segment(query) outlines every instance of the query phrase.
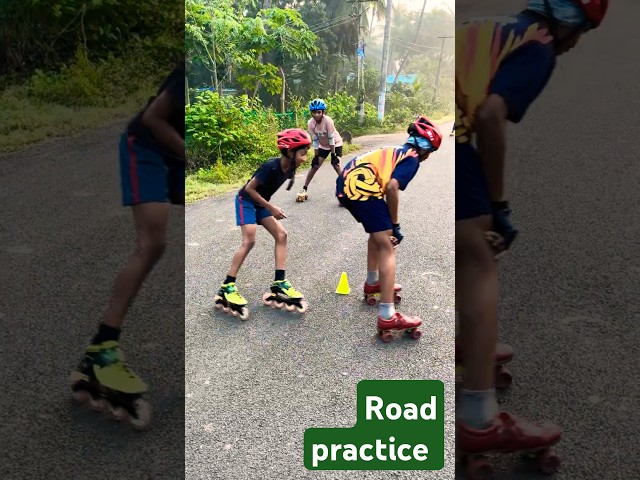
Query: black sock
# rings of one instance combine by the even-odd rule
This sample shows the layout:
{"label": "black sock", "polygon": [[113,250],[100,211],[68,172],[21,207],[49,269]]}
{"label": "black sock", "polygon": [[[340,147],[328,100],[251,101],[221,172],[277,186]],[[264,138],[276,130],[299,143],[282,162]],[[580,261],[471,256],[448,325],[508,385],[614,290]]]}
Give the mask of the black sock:
{"label": "black sock", "polygon": [[303,188],[304,191],[307,191],[307,188],[309,187],[305,186]]}
{"label": "black sock", "polygon": [[120,333],[121,333],[120,329],[109,326],[103,323],[101,323],[99,327],[98,332],[91,343],[95,345],[108,341],[119,341]]}
{"label": "black sock", "polygon": [[285,279],[285,270],[276,270],[275,273],[275,281],[281,281]]}
{"label": "black sock", "polygon": [[228,276],[227,276],[225,281],[224,284],[235,283],[236,281],[236,277]]}

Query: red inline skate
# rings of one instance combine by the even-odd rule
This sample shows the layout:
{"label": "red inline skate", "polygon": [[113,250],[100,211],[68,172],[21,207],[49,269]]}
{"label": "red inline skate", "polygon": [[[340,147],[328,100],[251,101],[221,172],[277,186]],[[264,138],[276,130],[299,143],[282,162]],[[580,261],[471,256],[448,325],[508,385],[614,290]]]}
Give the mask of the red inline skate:
{"label": "red inline skate", "polygon": [[[380,300],[380,283],[378,282],[374,285],[369,285],[365,282],[363,286],[364,296],[365,301],[368,305],[372,306],[377,304]],[[394,303],[396,304],[400,303],[401,299],[400,295],[397,294],[402,290],[402,286],[398,284],[394,284]]]}
{"label": "red inline skate", "polygon": [[458,421],[456,431],[456,446],[458,459],[462,461],[467,477],[471,480],[490,480],[494,478],[494,470],[488,457],[491,453],[515,453],[528,454],[536,459],[539,472],[549,475],[556,472],[560,465],[560,458],[551,448],[561,439],[562,431],[558,426],[549,423],[537,424],[516,417],[506,412],[502,412],[497,415],[489,428],[482,430],[473,429]]}
{"label": "red inline skate", "polygon": [[398,330],[406,333],[414,339],[417,339],[421,337],[422,333],[419,328],[422,323],[421,318],[406,316],[398,312],[396,312],[392,318],[388,320],[378,316],[377,322],[378,334],[384,343],[389,343],[393,338],[393,331]]}

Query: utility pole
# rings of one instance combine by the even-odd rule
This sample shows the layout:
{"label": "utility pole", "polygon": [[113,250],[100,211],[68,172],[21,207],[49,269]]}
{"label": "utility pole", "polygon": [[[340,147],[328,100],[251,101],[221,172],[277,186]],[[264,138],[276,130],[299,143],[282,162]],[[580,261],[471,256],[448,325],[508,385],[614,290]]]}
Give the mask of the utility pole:
{"label": "utility pole", "polygon": [[388,64],[391,22],[392,8],[392,0],[386,0],[387,4],[386,13],[384,38],[382,63],[381,72],[380,89],[378,105],[378,119],[381,123],[384,119],[384,115],[386,92],[386,81]]}
{"label": "utility pole", "polygon": [[439,82],[441,67],[442,60],[443,56],[443,52],[445,43],[445,39],[450,38],[455,38],[452,36],[440,36],[442,37],[437,37],[442,39],[441,50],[437,70],[435,84],[434,94],[433,95],[432,102],[433,104],[436,100],[437,94],[439,86]]}
{"label": "utility pole", "polygon": [[363,69],[364,51],[363,44],[362,25],[363,7],[362,2],[358,2],[358,30],[357,59],[358,63],[357,68],[357,99],[358,121],[359,125],[362,125],[364,117],[364,101],[361,86],[363,82]]}

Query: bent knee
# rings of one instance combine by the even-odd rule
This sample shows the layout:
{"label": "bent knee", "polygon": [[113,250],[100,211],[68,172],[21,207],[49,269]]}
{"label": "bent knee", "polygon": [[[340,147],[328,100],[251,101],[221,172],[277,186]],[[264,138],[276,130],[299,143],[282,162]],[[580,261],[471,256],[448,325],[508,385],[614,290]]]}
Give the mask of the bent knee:
{"label": "bent knee", "polygon": [[142,257],[146,264],[151,265],[155,264],[163,255],[166,249],[166,240],[163,238],[158,238],[156,239],[148,239],[140,244],[137,252],[140,257]]}
{"label": "bent knee", "polygon": [[251,250],[255,245],[255,237],[244,237],[242,243],[242,247],[243,247],[248,250]]}
{"label": "bent knee", "polygon": [[276,238],[276,242],[281,243],[286,243],[288,238],[288,232],[284,229],[282,229],[277,233]]}

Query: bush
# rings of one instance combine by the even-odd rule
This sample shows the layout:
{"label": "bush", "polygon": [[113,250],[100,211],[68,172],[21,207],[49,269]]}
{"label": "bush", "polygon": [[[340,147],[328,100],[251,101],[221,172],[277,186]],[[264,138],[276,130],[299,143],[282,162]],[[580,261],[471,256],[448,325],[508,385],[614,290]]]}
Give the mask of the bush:
{"label": "bush", "polygon": [[[168,64],[161,67],[150,62],[142,49],[136,49],[124,58],[109,57],[105,60],[93,62],[87,57],[83,48],[78,48],[74,61],[57,71],[51,72],[36,70],[25,85],[27,95],[34,100],[44,103],[51,103],[74,107],[94,106],[99,107],[112,107],[126,102],[132,96],[142,91],[146,92],[155,91],[160,83],[168,73]],[[155,71],[155,75],[148,74]]]}
{"label": "bush", "polygon": [[280,128],[279,121],[273,110],[265,108],[256,100],[252,100],[245,96],[235,97],[221,96],[216,92],[207,91],[200,94],[194,103],[186,108],[185,120],[188,167],[189,171],[220,165],[217,170],[224,166],[241,163],[253,168],[270,157],[279,155],[275,138]]}

